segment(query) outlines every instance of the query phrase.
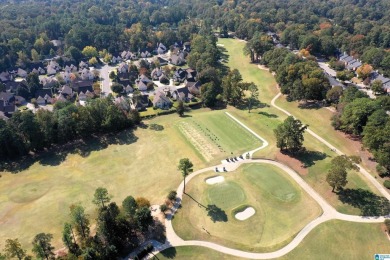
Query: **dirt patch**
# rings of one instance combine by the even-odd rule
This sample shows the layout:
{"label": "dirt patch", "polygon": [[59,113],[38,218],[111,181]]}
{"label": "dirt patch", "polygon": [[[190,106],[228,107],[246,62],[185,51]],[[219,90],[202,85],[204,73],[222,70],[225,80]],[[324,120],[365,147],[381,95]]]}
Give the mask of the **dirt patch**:
{"label": "dirt patch", "polygon": [[304,167],[304,164],[297,159],[291,157],[285,154],[283,154],[279,151],[278,151],[275,157],[276,160],[285,164],[294,170],[301,175],[306,175],[309,173],[308,169]]}
{"label": "dirt patch", "polygon": [[269,71],[269,68],[268,68],[263,65],[258,65],[258,68],[262,70]]}

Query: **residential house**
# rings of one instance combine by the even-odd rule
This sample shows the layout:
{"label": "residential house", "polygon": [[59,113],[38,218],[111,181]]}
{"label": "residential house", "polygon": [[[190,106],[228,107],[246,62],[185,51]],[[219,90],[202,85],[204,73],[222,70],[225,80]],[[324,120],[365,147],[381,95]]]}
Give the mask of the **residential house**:
{"label": "residential house", "polygon": [[172,103],[168,97],[166,97],[164,93],[160,91],[158,91],[155,95],[153,101],[153,106],[158,108],[165,109],[169,109],[172,105]]}
{"label": "residential house", "polygon": [[168,82],[170,82],[168,77],[164,74],[159,77],[159,82],[163,84],[167,84],[166,85],[170,83]]}
{"label": "residential house", "polygon": [[141,80],[137,80],[136,83],[136,85],[139,91],[147,91],[147,89],[148,89],[146,84],[142,81]]}
{"label": "residential house", "polygon": [[60,91],[60,95],[64,96],[65,98],[68,97],[72,97],[73,95],[73,89],[67,85],[65,85],[60,89],[59,93]]}
{"label": "residential house", "polygon": [[184,82],[184,80],[185,80],[187,76],[187,72],[184,69],[180,68],[177,70],[176,70],[173,76],[174,81],[179,82]]}
{"label": "residential house", "polygon": [[114,103],[120,108],[125,111],[130,111],[131,109],[131,104],[130,100],[127,97],[121,96],[115,98]]}
{"label": "residential house", "polygon": [[53,102],[53,96],[52,89],[40,89],[36,91],[35,99],[36,98],[38,104],[41,105],[45,105],[50,103],[51,105]]}
{"label": "residential house", "polygon": [[12,80],[13,79],[11,74],[7,71],[3,71],[5,72],[1,72],[0,75],[0,81],[4,83]]}
{"label": "residential house", "polygon": [[93,81],[91,80],[74,80],[70,85],[71,89],[75,92],[79,93],[79,92],[84,90],[84,93],[87,89],[88,90],[92,92],[93,92]]}
{"label": "residential house", "polygon": [[87,62],[81,61],[79,64],[79,69],[82,70],[84,68],[88,68],[89,67]]}
{"label": "residential house", "polygon": [[160,68],[156,68],[152,70],[151,75],[152,80],[159,80],[159,79],[163,74],[163,70]]}
{"label": "residential house", "polygon": [[26,99],[24,97],[20,96],[15,96],[15,105],[22,105],[26,103]]}
{"label": "residential house", "polygon": [[127,63],[123,62],[120,64],[119,63],[118,70],[117,68],[118,73],[124,73],[128,72],[129,68],[129,65]]}
{"label": "residential house", "polygon": [[138,110],[138,111],[142,111],[146,110],[146,108],[151,106],[152,104],[150,100],[148,95],[134,95],[133,98],[132,102],[133,104],[132,108]]}
{"label": "residential house", "polygon": [[196,81],[197,71],[193,69],[189,68],[186,69],[187,75],[186,80],[189,81]]}
{"label": "residential house", "polygon": [[59,65],[56,61],[52,60],[51,60],[47,66],[46,69],[47,74],[50,75],[54,75],[61,69]]}
{"label": "residential house", "polygon": [[194,95],[195,95],[195,96],[200,94],[201,90],[200,87],[201,89],[201,83],[198,81],[195,82],[191,81],[187,81],[185,87],[188,88],[189,92]]}
{"label": "residential house", "polygon": [[146,75],[142,74],[141,74],[138,79],[140,81],[144,82],[146,84],[150,82],[151,82],[153,81],[149,79]]}
{"label": "residential house", "polygon": [[159,43],[157,47],[157,54],[164,54],[167,50],[166,46],[165,46],[161,43]]}
{"label": "residential house", "polygon": [[16,93],[18,89],[18,88],[23,87],[28,88],[27,86],[27,82],[24,80],[20,81],[9,81],[4,83],[6,88],[6,92],[11,93]]}
{"label": "residential house", "polygon": [[345,52],[343,55],[339,57],[339,60],[343,62],[345,66],[348,70],[352,70],[356,71],[356,69],[363,65],[362,64],[359,60],[354,59],[353,57],[348,55]]}
{"label": "residential house", "polygon": [[191,46],[190,42],[185,42],[183,45],[183,51],[190,52],[191,50]]}
{"label": "residential house", "polygon": [[120,80],[117,82],[123,85],[125,90],[127,94],[129,93],[133,93],[134,89],[132,87],[131,81],[128,79],[124,79],[126,80]]}
{"label": "residential house", "polygon": [[94,74],[87,68],[83,68],[80,72],[80,76],[82,80],[93,80],[94,78]]}
{"label": "residential house", "polygon": [[40,78],[40,82],[43,86],[43,88],[49,88],[53,87],[58,84],[58,82],[56,78],[52,76],[50,77],[42,77]]}
{"label": "residential house", "polygon": [[5,92],[0,92],[0,111],[4,116],[9,117],[14,113],[17,109],[15,105],[15,98],[14,94]]}
{"label": "residential house", "polygon": [[31,69],[33,70],[30,72],[35,73],[39,75],[43,75],[47,73],[46,72],[42,67],[38,67],[38,68]]}
{"label": "residential house", "polygon": [[371,83],[376,80],[378,80],[382,82],[384,90],[388,93],[390,93],[390,78],[385,77],[377,72],[372,72],[370,76],[371,80]]}
{"label": "residential house", "polygon": [[58,95],[56,101],[59,102],[59,101],[63,102],[67,101],[67,99],[64,94],[63,95],[62,93]]}
{"label": "residential house", "polygon": [[115,64],[121,62],[122,62],[122,58],[119,56],[115,57],[114,55],[111,60],[111,63]]}
{"label": "residential house", "polygon": [[165,59],[160,57],[158,57],[154,60],[159,61],[157,62],[161,65],[159,66],[164,66],[168,64],[169,63],[168,60]]}
{"label": "residential house", "polygon": [[185,64],[184,53],[180,52],[182,53],[176,54],[172,54],[170,59],[170,63],[177,66],[180,66]]}
{"label": "residential house", "polygon": [[54,47],[61,47],[62,45],[62,41],[60,40],[51,40],[50,42],[52,43]]}
{"label": "residential house", "polygon": [[17,76],[24,78],[26,78],[28,74],[27,71],[23,70],[24,69],[19,68],[17,72]]}
{"label": "residential house", "polygon": [[149,51],[146,50],[146,51],[140,53],[140,57],[143,58],[147,58],[152,56]]}
{"label": "residential house", "polygon": [[187,87],[184,87],[180,88],[176,89],[178,90],[173,91],[172,96],[174,100],[180,100],[184,102],[189,102],[194,96],[192,95]]}

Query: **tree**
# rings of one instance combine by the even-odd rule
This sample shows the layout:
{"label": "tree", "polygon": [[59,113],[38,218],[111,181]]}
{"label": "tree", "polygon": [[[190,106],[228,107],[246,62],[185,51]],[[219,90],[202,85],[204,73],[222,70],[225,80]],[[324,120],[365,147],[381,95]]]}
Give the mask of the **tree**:
{"label": "tree", "polygon": [[136,202],[133,196],[128,196],[123,200],[122,205],[123,209],[126,214],[130,216],[134,216],[135,213],[137,208],[138,207]]}
{"label": "tree", "polygon": [[76,230],[77,234],[84,240],[88,238],[90,229],[89,226],[89,221],[88,216],[85,212],[85,208],[80,205],[71,205],[70,207],[70,211],[71,221]]}
{"label": "tree", "polygon": [[8,258],[14,258],[14,257],[20,260],[24,258],[26,255],[26,250],[23,249],[18,239],[7,239],[5,243],[5,247],[4,249],[5,253]]}
{"label": "tree", "polygon": [[124,88],[124,86],[122,84],[115,82],[111,85],[111,90],[115,93],[119,94],[123,92]]}
{"label": "tree", "polygon": [[141,207],[141,208],[137,210],[134,217],[138,226],[142,231],[146,231],[148,228],[153,222],[153,217],[151,216],[151,212],[149,208],[147,207]]}
{"label": "tree", "polygon": [[344,167],[335,165],[336,166],[332,166],[327,175],[326,180],[332,188],[332,192],[336,191],[335,190],[335,189],[338,190],[342,189],[347,183],[347,172],[345,168]]}
{"label": "tree", "polygon": [[277,127],[274,131],[277,141],[277,147],[282,150],[288,150],[294,153],[294,152],[299,151],[302,147],[304,139],[303,135],[305,130],[306,130],[307,126],[302,125],[301,121],[297,119],[294,119],[291,115],[285,119],[283,123],[277,126]]}
{"label": "tree", "polygon": [[223,97],[226,102],[235,106],[241,101],[244,95],[245,84],[241,84],[242,82],[242,77],[240,73],[237,69],[233,69],[235,70],[229,71],[229,73],[222,80]]}
{"label": "tree", "polygon": [[144,207],[145,207],[149,208],[151,205],[149,200],[143,197],[137,197],[135,201],[136,201],[137,209]]}
{"label": "tree", "polygon": [[36,254],[37,258],[44,259],[48,259],[46,260],[53,258],[54,254],[53,252],[54,248],[51,244],[51,241],[53,237],[52,234],[44,233],[38,233],[34,238],[33,243],[32,241],[33,247],[32,251]]}
{"label": "tree", "polygon": [[330,102],[335,104],[339,103],[339,100],[343,93],[343,88],[340,86],[334,86],[334,87],[327,91],[326,95],[326,99]]}
{"label": "tree", "polygon": [[62,235],[62,240],[68,249],[70,253],[77,255],[78,245],[77,245],[75,236],[73,232],[72,225],[69,223],[65,223],[63,228]]}
{"label": "tree", "polygon": [[98,53],[95,47],[91,46],[87,46],[82,50],[82,54],[85,56],[89,58],[96,57],[98,56]]}
{"label": "tree", "polygon": [[88,62],[90,66],[96,66],[98,63],[98,61],[96,57],[91,57],[93,58],[90,58]]}
{"label": "tree", "polygon": [[252,107],[254,102],[257,101],[259,101],[259,94],[258,87],[252,82],[251,82],[248,87],[249,94],[248,101],[248,113],[250,113]]}
{"label": "tree", "polygon": [[363,65],[356,70],[357,73],[359,78],[363,79],[363,80],[369,77],[369,76],[372,72],[373,70],[372,66],[368,64],[365,64]]}
{"label": "tree", "polygon": [[70,46],[67,51],[66,54],[66,55],[71,57],[71,58],[77,62],[79,62],[82,57],[83,54],[82,53],[79,49],[73,46]]}
{"label": "tree", "polygon": [[388,233],[390,234],[390,219],[385,219],[384,223],[386,227]]}
{"label": "tree", "polygon": [[186,175],[187,177],[189,173],[193,172],[193,165],[191,161],[187,158],[183,158],[179,161],[178,170],[180,170],[184,179],[184,184],[183,193],[185,193],[185,181]]}
{"label": "tree", "polygon": [[40,57],[38,53],[35,49],[31,49],[31,57],[33,62],[38,62],[40,59]]}
{"label": "tree", "polygon": [[93,202],[94,204],[99,205],[101,204],[101,207],[103,207],[105,206],[104,203],[108,203],[111,200],[109,195],[107,189],[102,187],[98,187],[95,191]]}
{"label": "tree", "polygon": [[382,94],[384,93],[383,85],[382,81],[378,80],[375,80],[373,83],[372,81],[371,88],[375,95]]}
{"label": "tree", "polygon": [[176,110],[177,108],[177,112],[181,118],[184,114],[185,109],[183,101],[179,100],[178,103],[177,107]]}

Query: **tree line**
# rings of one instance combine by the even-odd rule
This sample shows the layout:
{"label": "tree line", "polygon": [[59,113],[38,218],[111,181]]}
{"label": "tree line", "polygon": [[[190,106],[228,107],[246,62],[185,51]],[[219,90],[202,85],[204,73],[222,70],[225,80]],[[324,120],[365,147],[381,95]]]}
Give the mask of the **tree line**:
{"label": "tree line", "polygon": [[73,103],[69,102],[56,102],[52,111],[41,109],[37,110],[35,114],[31,111],[15,112],[8,121],[0,120],[0,161],[5,162],[9,159],[13,159],[27,154],[31,151],[32,152],[40,151],[55,144],[63,144],[78,138],[87,138],[94,134],[98,134],[114,132],[133,127],[140,122],[140,117],[138,111],[134,110],[125,111],[115,105],[111,96],[105,98],[95,99],[88,102],[86,106],[77,106]]}
{"label": "tree line", "polygon": [[[158,221],[153,219],[150,208],[150,203],[147,199],[142,197],[136,198],[129,196],[123,200],[121,207],[114,202],[111,202],[111,197],[106,188],[98,187],[94,194],[93,202],[96,206],[97,215],[96,222],[96,231],[91,231],[91,220],[89,214],[85,213],[85,208],[80,204],[72,204],[69,209],[69,221],[63,224],[62,240],[67,249],[67,254],[57,257],[57,259],[82,259],[86,260],[101,259],[114,259],[135,248],[148,239],[152,237],[160,240],[164,240],[165,227]],[[39,233],[34,238],[32,242],[32,253],[39,259],[54,259],[55,255],[54,248],[51,243],[53,235],[49,233]],[[5,259],[16,258],[20,260],[33,259],[22,246],[16,237],[16,239],[7,239],[2,253],[0,253],[0,259]]]}

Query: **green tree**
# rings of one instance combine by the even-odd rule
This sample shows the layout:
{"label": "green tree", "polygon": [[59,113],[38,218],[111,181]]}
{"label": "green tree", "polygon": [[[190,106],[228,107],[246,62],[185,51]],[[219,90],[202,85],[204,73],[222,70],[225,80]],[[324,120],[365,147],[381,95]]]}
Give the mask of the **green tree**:
{"label": "green tree", "polygon": [[53,252],[54,248],[51,244],[51,241],[53,237],[52,234],[44,233],[38,233],[34,238],[33,243],[32,241],[33,246],[32,250],[39,259],[52,259],[54,258],[54,254]]}
{"label": "green tree", "polygon": [[16,258],[20,260],[22,260],[26,255],[26,250],[23,249],[18,239],[7,239],[5,242],[5,246],[4,251],[7,257],[10,258]]}
{"label": "green tree", "polygon": [[128,196],[123,200],[122,205],[123,209],[126,214],[132,217],[133,217],[136,211],[137,207],[138,207],[136,202],[133,196]]}
{"label": "green tree", "polygon": [[98,53],[95,47],[91,46],[87,46],[82,50],[82,54],[85,56],[89,58],[96,57],[98,56]]}
{"label": "green tree", "polygon": [[96,66],[98,63],[98,61],[96,57],[91,57],[93,58],[90,58],[88,62],[90,66]]}
{"label": "green tree", "polygon": [[347,183],[347,172],[345,168],[344,167],[335,165],[336,166],[332,166],[328,172],[326,179],[326,180],[328,183],[332,188],[332,192],[334,192],[336,188],[336,190],[338,190],[342,189]]}
{"label": "green tree", "polygon": [[123,92],[124,90],[124,86],[122,84],[115,82],[113,82],[112,86],[111,84],[111,89],[113,92],[118,94]]}
{"label": "green tree", "polygon": [[229,71],[229,73],[222,80],[223,97],[226,102],[235,106],[241,101],[244,95],[244,93],[245,85],[240,83],[242,83],[242,77],[240,73],[237,69],[233,69],[235,70]]}
{"label": "green tree", "polygon": [[153,222],[153,217],[151,216],[151,212],[149,208],[147,207],[141,207],[141,208],[137,210],[134,217],[138,226],[140,230],[145,231],[148,229],[149,225],[151,225]]}
{"label": "green tree", "polygon": [[100,187],[98,187],[95,191],[94,196],[93,203],[97,205],[100,205],[101,203],[101,207],[104,207],[106,205],[103,203],[107,203],[110,202],[111,199],[106,188]]}
{"label": "green tree", "polygon": [[371,84],[371,88],[375,95],[382,94],[384,93],[383,85],[382,81],[378,80],[376,80]]}
{"label": "green tree", "polygon": [[306,130],[307,126],[302,125],[301,121],[297,119],[294,119],[291,115],[285,119],[283,123],[278,125],[276,129],[274,129],[274,133],[276,137],[277,142],[276,146],[282,150],[287,150],[293,152],[299,151],[302,147],[304,139],[303,135],[305,130]]}
{"label": "green tree", "polygon": [[193,165],[191,161],[187,158],[183,158],[179,160],[178,170],[180,170],[182,174],[184,180],[184,184],[183,193],[185,193],[185,181],[186,175],[187,177],[189,173],[193,172]]}
{"label": "green tree", "polygon": [[343,92],[343,88],[340,86],[336,86],[327,91],[326,95],[326,99],[330,102],[335,104],[339,103],[340,97],[342,96]]}
{"label": "green tree", "polygon": [[259,93],[258,88],[252,81],[247,88],[249,92],[248,103],[248,110],[249,114],[253,105],[256,101],[259,101]]}
{"label": "green tree", "polygon": [[66,55],[71,57],[71,58],[77,62],[79,62],[81,59],[83,54],[82,53],[79,49],[73,46],[70,46],[67,51],[66,54]]}
{"label": "green tree", "polygon": [[31,57],[33,62],[38,62],[40,59],[40,57],[38,53],[35,49],[32,49],[31,52]]}
{"label": "green tree", "polygon": [[179,100],[178,103],[176,110],[177,108],[177,112],[181,118],[184,114],[185,110],[185,109],[183,101]]}
{"label": "green tree", "polygon": [[78,245],[77,245],[75,236],[73,232],[72,225],[69,223],[65,223],[63,228],[62,235],[62,240],[67,248],[68,248],[69,252],[75,255],[78,255]]}
{"label": "green tree", "polygon": [[71,223],[75,228],[78,235],[85,241],[89,236],[90,229],[88,216],[85,212],[85,208],[80,205],[71,205],[70,208]]}

